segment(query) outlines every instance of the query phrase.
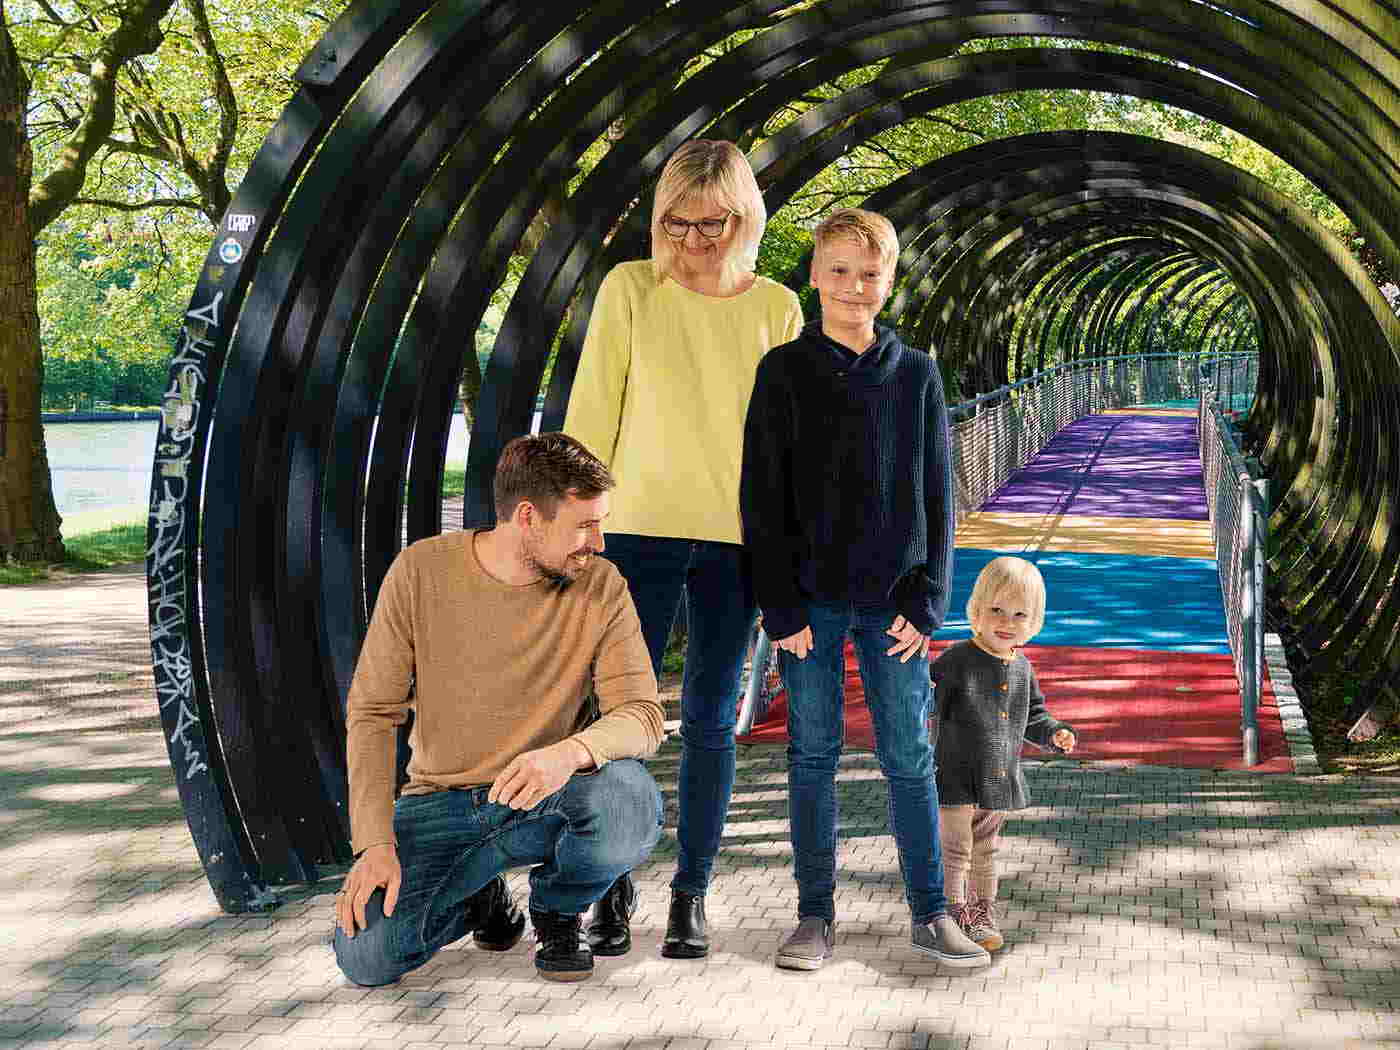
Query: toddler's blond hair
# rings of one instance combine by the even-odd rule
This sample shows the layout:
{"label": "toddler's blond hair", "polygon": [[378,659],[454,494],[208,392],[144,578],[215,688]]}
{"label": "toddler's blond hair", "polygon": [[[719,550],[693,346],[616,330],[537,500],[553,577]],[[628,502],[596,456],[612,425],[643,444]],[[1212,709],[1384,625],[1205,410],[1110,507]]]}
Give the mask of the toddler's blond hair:
{"label": "toddler's blond hair", "polygon": [[980,611],[1008,597],[1022,599],[1030,613],[1030,638],[1039,633],[1045,623],[1046,589],[1042,574],[1034,564],[1024,559],[1011,556],[1000,556],[987,563],[978,575],[965,609],[970,622],[980,619]]}

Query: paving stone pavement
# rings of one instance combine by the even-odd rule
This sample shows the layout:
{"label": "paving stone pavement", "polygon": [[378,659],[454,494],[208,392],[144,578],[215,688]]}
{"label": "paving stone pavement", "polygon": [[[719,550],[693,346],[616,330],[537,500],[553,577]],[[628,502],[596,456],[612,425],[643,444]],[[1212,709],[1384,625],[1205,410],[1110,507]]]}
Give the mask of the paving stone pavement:
{"label": "paving stone pavement", "polygon": [[[214,1047],[238,1050],[425,1050],[447,1046],[568,1050],[776,1050],[795,1046],[924,1050],[1106,1050],[1143,1046],[1318,1050],[1400,1046],[1400,780],[1115,767],[1064,760],[1033,764],[1027,773],[1036,804],[1008,824],[1002,889],[1008,944],[988,970],[953,973],[912,953],[880,772],[869,755],[848,756],[840,773],[841,837],[836,957],[820,972],[776,971],[772,953],[794,922],[782,749],[741,750],[738,787],[707,907],[716,946],[706,961],[667,961],[658,955],[674,858],[675,742],[651,763],[671,807],[666,837],[638,878],[643,892],[629,956],[599,960],[593,980],[568,986],[536,979],[528,939],[503,956],[460,942],[394,987],[361,990],[339,976],[327,943],[337,871],[315,885],[283,888],[284,905],[268,915],[222,915],[203,880],[178,801],[151,693],[141,571],[134,569],[0,591],[0,863],[9,885],[0,897],[0,1047]],[[510,877],[517,896],[527,889],[523,871]]]}

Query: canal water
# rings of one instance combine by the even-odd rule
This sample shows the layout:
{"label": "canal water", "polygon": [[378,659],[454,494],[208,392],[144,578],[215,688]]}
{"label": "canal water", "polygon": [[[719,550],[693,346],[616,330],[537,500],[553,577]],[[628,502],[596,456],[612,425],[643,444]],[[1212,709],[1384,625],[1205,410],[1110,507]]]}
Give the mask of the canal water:
{"label": "canal water", "polygon": [[[44,431],[56,504],[64,519],[63,530],[66,536],[146,519],[155,442],[159,424],[156,419],[115,422],[89,423],[44,423]],[[466,463],[467,435],[461,414],[453,416],[446,461],[457,468]]]}

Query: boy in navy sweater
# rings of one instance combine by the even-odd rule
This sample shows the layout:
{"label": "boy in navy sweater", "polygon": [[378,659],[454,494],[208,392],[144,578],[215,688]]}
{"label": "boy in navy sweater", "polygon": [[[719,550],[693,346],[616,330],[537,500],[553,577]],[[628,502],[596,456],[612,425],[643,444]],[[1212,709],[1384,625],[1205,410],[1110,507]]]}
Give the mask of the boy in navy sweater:
{"label": "boy in navy sweater", "polygon": [[955,967],[987,966],[991,956],[961,931],[944,898],[936,790],[927,727],[930,693],[926,642],[947,611],[954,527],[949,428],[940,373],[931,355],[906,348],[891,329],[874,323],[892,288],[899,246],[893,226],[885,217],[860,209],[841,209],[816,228],[811,280],[821,300],[821,323],[807,325],[798,339],[771,350],[760,362],[746,420],[740,499],[746,544],[753,555],[754,584],[766,631],[776,646],[789,701],[789,802],[798,902],[798,927],[777,952],[778,967],[817,970],[832,953],[837,813],[834,780],[843,740],[845,637],[853,638],[890,800],[889,810],[911,913],[913,947]]}

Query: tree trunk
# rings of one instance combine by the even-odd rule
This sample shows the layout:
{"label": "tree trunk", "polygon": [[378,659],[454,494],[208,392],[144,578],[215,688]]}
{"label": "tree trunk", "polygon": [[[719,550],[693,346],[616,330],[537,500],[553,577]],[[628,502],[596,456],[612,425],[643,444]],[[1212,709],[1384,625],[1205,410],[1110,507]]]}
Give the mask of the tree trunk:
{"label": "tree trunk", "polygon": [[37,281],[28,202],[32,176],[32,151],[27,137],[26,114],[29,84],[14,48],[0,4],[0,561],[63,561],[64,551],[60,530],[61,520],[55,507],[40,415],[42,364],[37,308]]}

